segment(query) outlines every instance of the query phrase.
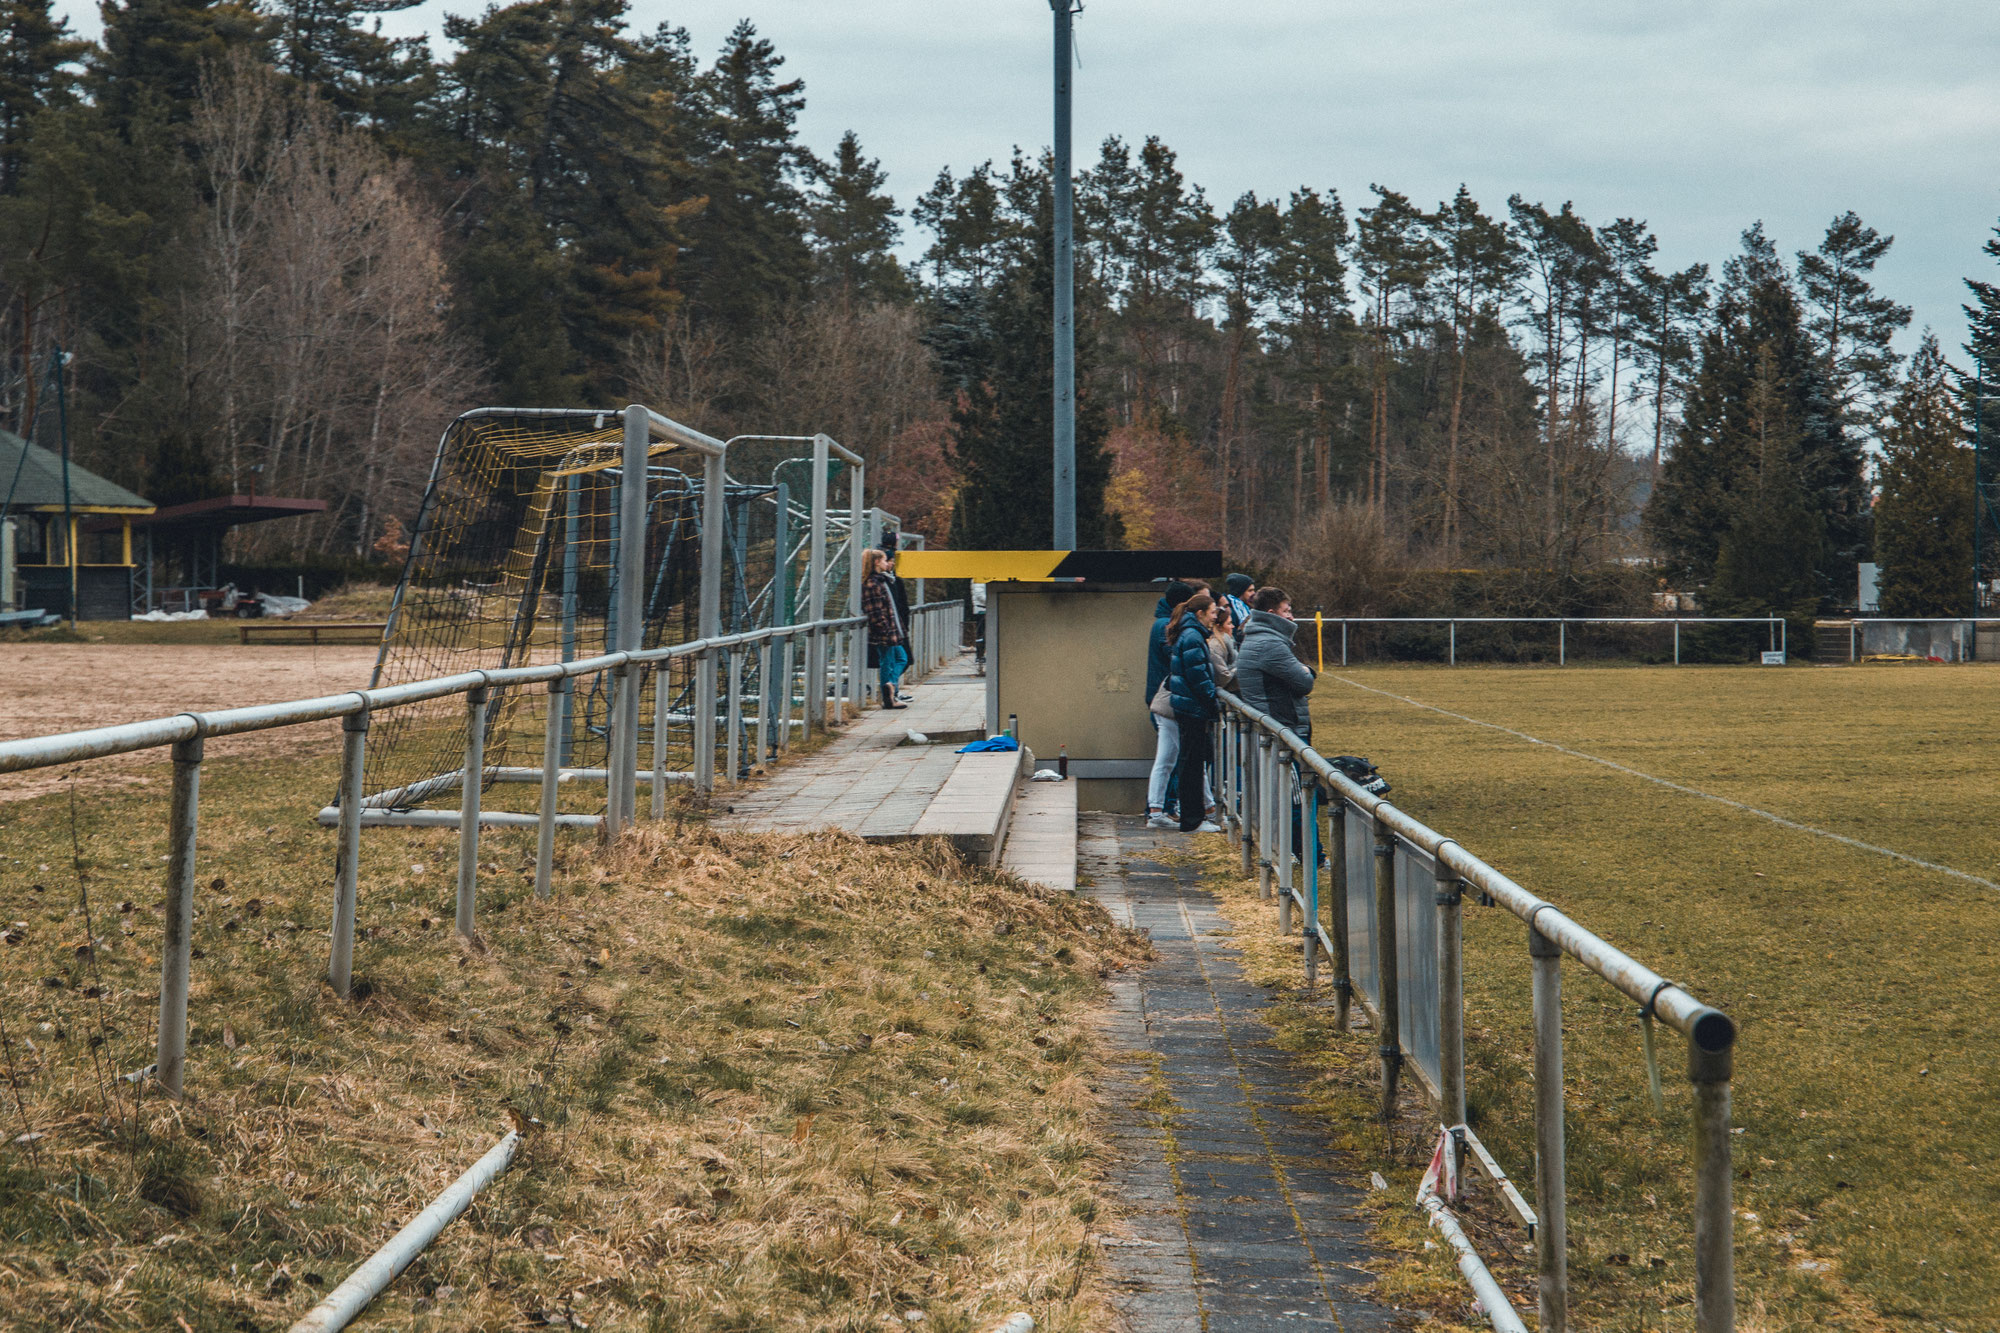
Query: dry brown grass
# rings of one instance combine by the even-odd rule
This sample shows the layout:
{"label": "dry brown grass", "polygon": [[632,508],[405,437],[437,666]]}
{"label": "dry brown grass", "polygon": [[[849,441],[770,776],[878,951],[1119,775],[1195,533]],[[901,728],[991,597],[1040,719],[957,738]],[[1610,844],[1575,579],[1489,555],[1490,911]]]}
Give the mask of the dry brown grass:
{"label": "dry brown grass", "polygon": [[863,1329],[922,1312],[924,1329],[978,1330],[1021,1308],[1055,1331],[1103,1328],[1106,1315],[1089,1235],[1100,1211],[1088,1022],[1101,974],[1144,949],[1086,901],[964,866],[939,844],[878,848],[838,836],[718,836],[685,809],[610,849],[570,844],[556,897],[538,903],[527,890],[527,840],[489,835],[480,904],[483,950],[449,936],[453,832],[384,830],[365,835],[357,1002],[338,1003],[323,984],[329,836],[299,823],[317,793],[285,788],[266,761],[220,761],[205,775],[203,873],[225,879],[201,893],[188,1086],[196,1098],[177,1106],[110,1077],[149,1061],[156,1001],[158,796],[128,791],[89,796],[77,811],[79,861],[93,919],[86,928],[62,796],[8,808],[0,909],[20,939],[1,948],[10,1083],[0,1085],[10,1142],[0,1147],[0,1326],[30,1328],[273,1328],[295,1317],[498,1138],[511,1108],[532,1122],[518,1162],[374,1305],[363,1326],[429,1328]]}

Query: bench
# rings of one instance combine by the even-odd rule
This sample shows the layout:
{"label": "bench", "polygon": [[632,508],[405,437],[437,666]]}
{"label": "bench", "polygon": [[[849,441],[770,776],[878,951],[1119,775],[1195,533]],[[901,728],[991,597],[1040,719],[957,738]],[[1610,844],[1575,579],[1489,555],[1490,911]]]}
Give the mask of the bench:
{"label": "bench", "polygon": [[[338,635],[367,635],[369,639],[379,640],[386,629],[386,622],[352,622],[272,620],[257,619],[240,621],[238,627],[240,643],[250,644],[253,634],[266,638],[290,635],[306,635],[305,639],[288,639],[284,641],[320,644],[322,633]],[[349,638],[341,642],[363,642],[368,640]]]}

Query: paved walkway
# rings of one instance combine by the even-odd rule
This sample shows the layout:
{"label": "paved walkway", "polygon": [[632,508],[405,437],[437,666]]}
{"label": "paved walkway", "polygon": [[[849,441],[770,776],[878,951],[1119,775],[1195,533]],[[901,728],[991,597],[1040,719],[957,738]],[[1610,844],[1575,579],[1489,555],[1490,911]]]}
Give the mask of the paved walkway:
{"label": "paved walkway", "polygon": [[904,745],[912,730],[932,736],[984,731],[985,678],[975,675],[972,657],[967,653],[912,687],[915,698],[904,710],[868,709],[823,748],[805,760],[779,763],[768,779],[725,792],[719,799],[730,811],[717,821],[724,826],[763,831],[783,831],[837,827],[877,841],[908,837],[955,769],[957,744]]}
{"label": "paved walkway", "polygon": [[1199,887],[1193,866],[1165,866],[1147,858],[1159,847],[1181,844],[1182,834],[1146,829],[1137,816],[1084,814],[1079,840],[1079,871],[1093,880],[1089,891],[1120,923],[1149,931],[1159,960],[1142,974],[1113,979],[1108,1036],[1125,1057],[1110,1079],[1119,1157],[1110,1180],[1127,1207],[1131,1239],[1107,1251],[1132,1333],[1262,1333],[1266,1330],[1379,1330],[1406,1327],[1415,1317],[1369,1300],[1370,1276],[1354,1266],[1371,1256],[1351,1162],[1328,1148],[1319,1124],[1301,1105],[1310,1075],[1274,1046],[1259,1014],[1265,996],[1244,979],[1213,896]]}

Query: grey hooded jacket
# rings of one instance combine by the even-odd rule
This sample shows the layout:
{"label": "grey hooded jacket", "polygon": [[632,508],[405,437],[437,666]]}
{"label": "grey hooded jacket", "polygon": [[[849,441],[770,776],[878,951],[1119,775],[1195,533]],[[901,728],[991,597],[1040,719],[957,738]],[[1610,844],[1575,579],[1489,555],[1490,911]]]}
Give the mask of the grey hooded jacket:
{"label": "grey hooded jacket", "polygon": [[1309,739],[1311,724],[1307,701],[1315,680],[1315,672],[1297,657],[1292,647],[1298,624],[1268,611],[1252,611],[1247,618],[1236,664],[1237,693],[1245,702],[1295,731],[1303,739]]}

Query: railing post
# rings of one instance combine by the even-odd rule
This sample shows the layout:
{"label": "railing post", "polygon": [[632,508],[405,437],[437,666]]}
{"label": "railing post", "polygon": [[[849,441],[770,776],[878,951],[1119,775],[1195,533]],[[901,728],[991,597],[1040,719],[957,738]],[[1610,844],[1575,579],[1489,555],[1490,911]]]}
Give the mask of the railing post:
{"label": "railing post", "polygon": [[1529,925],[1529,950],[1531,958],[1536,1110],[1536,1186],[1539,1329],[1546,1333],[1566,1333],[1568,1292],[1565,1192],[1566,1187],[1560,948],[1533,927]]}
{"label": "railing post", "polygon": [[370,719],[368,709],[344,717],[336,860],[336,882],[329,973],[329,981],[336,995],[344,999],[350,996],[352,961],[358,891],[358,867],[366,740]]}
{"label": "railing post", "polygon": [[160,1008],[155,1074],[161,1088],[174,1099],[182,1097],[184,1076],[199,789],[204,740],[199,736],[174,743],[172,750],[173,774],[169,824],[164,940],[162,952]]}
{"label": "railing post", "polygon": [[772,715],[776,704],[775,693],[772,687],[773,642],[767,637],[759,645],[757,670],[759,698],[759,718],[756,747],[757,763],[765,763],[775,752],[772,747]]}
{"label": "railing post", "polygon": [[564,677],[548,682],[548,718],[546,727],[537,829],[537,848],[534,893],[537,898],[546,900],[551,894],[555,823],[557,811],[562,755],[567,737],[568,702],[574,686],[574,678]]}
{"label": "railing post", "polygon": [[1344,618],[1341,624],[1341,663],[1344,668],[1348,666],[1348,623]]}
{"label": "railing post", "polygon": [[476,941],[475,900],[480,834],[480,821],[486,722],[489,694],[487,685],[479,685],[467,691],[467,735],[461,784],[461,806],[455,930],[468,941]]}
{"label": "railing post", "polygon": [[1336,793],[1330,805],[1329,818],[1330,846],[1328,850],[1329,883],[1333,925],[1331,932],[1337,1009],[1336,1030],[1345,1033],[1349,1026],[1353,991],[1349,934],[1346,800]]}
{"label": "railing post", "polygon": [[1317,980],[1320,915],[1321,845],[1320,819],[1321,789],[1315,779],[1302,792],[1305,808],[1301,810],[1302,827],[1310,827],[1310,832],[1303,869],[1306,888],[1306,925],[1303,933],[1304,962],[1308,992],[1314,988]]}
{"label": "railing post", "polygon": [[1449,622],[1450,645],[1449,656],[1449,665],[1456,667],[1456,623],[1455,619]]}
{"label": "railing post", "polygon": [[1691,1038],[1689,1044],[1689,1075],[1695,1094],[1695,1255],[1696,1267],[1695,1318],[1697,1333],[1732,1333],[1734,1322],[1733,1228],[1731,1108],[1732,1046],[1711,1052]]}
{"label": "railing post", "polygon": [[605,811],[602,829],[605,840],[615,839],[622,831],[628,818],[624,803],[624,785],[619,779],[620,770],[636,770],[636,753],[626,752],[626,731],[622,724],[629,681],[629,665],[623,664],[611,669],[612,682],[611,701],[606,716],[606,742]]}
{"label": "railing post", "polygon": [[1463,975],[1462,968],[1462,913],[1463,883],[1439,861],[1435,870],[1434,883],[1437,924],[1440,1079],[1441,1120],[1447,1129],[1465,1124]]}
{"label": "railing post", "polygon": [[1677,667],[1680,663],[1680,619],[1675,619],[1673,623],[1673,661]]}
{"label": "railing post", "polygon": [[1559,620],[1559,665],[1566,665],[1566,621]]}
{"label": "railing post", "polygon": [[1293,818],[1298,795],[1296,769],[1288,754],[1274,744],[1274,762],[1277,768],[1279,798],[1277,809],[1275,887],[1279,898],[1278,913],[1279,934],[1289,936],[1293,922],[1294,851],[1295,831]]}
{"label": "railing post", "polygon": [[[1279,794],[1276,788],[1276,775],[1272,752],[1273,748],[1269,735],[1260,727],[1256,734],[1256,758],[1259,793],[1259,817],[1257,827],[1257,871],[1260,898],[1269,899],[1272,893],[1273,863],[1272,818]],[[1183,803],[1188,796],[1182,792]]]}
{"label": "railing post", "polygon": [[[824,683],[816,684],[816,670],[822,669],[825,658],[819,643],[821,630],[809,629],[805,636],[805,653],[802,668],[800,691],[802,702],[802,740],[811,741],[815,727],[815,707],[821,709],[820,720],[824,718]],[[816,687],[820,693],[817,702],[814,695]]]}
{"label": "railing post", "polygon": [[726,780],[729,785],[734,785],[740,782],[742,723],[741,658],[739,649],[732,647],[727,652],[727,711]]}
{"label": "railing post", "polygon": [[779,710],[776,753],[788,752],[790,744],[790,713],[792,699],[796,633],[787,633],[784,637],[780,649],[780,669],[776,700]]}
{"label": "railing post", "polygon": [[1238,732],[1238,719],[1232,710],[1224,708],[1219,719],[1216,752],[1216,766],[1219,790],[1217,794],[1222,824],[1228,837],[1235,843],[1240,842],[1242,834],[1239,801],[1241,785],[1240,773],[1236,761],[1236,739]]}
{"label": "railing post", "polygon": [[715,784],[715,768],[717,667],[714,648],[704,648],[696,656],[695,712],[693,769],[695,787],[705,795],[713,792]]}
{"label": "railing post", "polygon": [[1379,1016],[1379,1056],[1381,1064],[1383,1092],[1381,1116],[1385,1126],[1393,1127],[1402,1055],[1400,1044],[1400,984],[1397,946],[1395,837],[1376,819],[1371,819],[1375,869],[1376,939]]}
{"label": "railing post", "polygon": [[1246,720],[1240,741],[1241,750],[1239,761],[1244,783],[1243,836],[1241,844],[1241,874],[1246,877],[1252,874],[1255,866],[1258,807],[1263,798],[1261,783],[1262,776],[1258,769],[1256,758],[1259,732]]}
{"label": "railing post", "polygon": [[663,659],[653,664],[651,674],[655,696],[655,703],[651,752],[652,768],[650,809],[652,818],[658,820],[665,817],[667,759],[670,730],[669,716],[672,693],[670,676],[672,659]]}

